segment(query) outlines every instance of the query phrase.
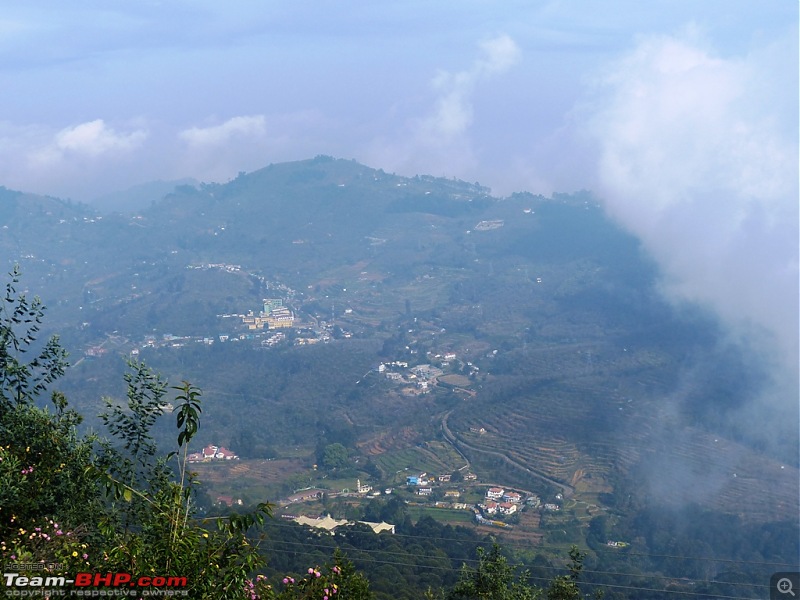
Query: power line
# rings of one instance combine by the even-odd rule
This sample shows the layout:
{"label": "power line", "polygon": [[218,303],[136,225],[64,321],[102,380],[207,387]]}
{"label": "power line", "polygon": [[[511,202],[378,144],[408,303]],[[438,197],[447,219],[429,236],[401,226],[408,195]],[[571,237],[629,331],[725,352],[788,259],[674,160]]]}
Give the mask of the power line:
{"label": "power line", "polygon": [[[706,557],[696,557],[681,555],[642,553],[601,548],[600,550],[592,549],[594,552],[626,556],[634,556],[658,558],[668,558],[678,560],[719,562],[758,566],[770,566],[796,568],[797,564],[768,561],[756,561],[741,559]],[[485,544],[485,541],[475,541],[452,538],[437,537],[436,540],[475,544]],[[531,545],[511,540],[503,542],[502,546],[516,547],[526,549],[531,549]],[[563,546],[537,545],[536,549],[558,550],[563,553]],[[405,534],[392,534],[396,537],[415,539],[420,539],[420,536]],[[293,527],[294,525],[284,525],[275,520],[274,524],[278,527]]]}
{"label": "power line", "polygon": [[[601,571],[583,568],[581,574],[603,575],[632,578],[659,579],[673,581],[677,578],[663,575]],[[687,578],[681,578],[681,581],[704,584],[718,584],[739,587],[748,587],[762,589],[768,589],[769,585],[737,582],[733,582]],[[279,544],[285,546],[296,546],[330,550],[331,545],[317,544],[310,542],[294,542],[282,540],[272,540],[273,544]],[[376,549],[365,549],[353,548],[357,552],[369,555],[398,556],[408,556],[407,553]],[[418,568],[434,568],[453,571],[460,571],[460,568],[452,567],[444,567],[405,562],[394,562],[395,565]],[[538,565],[534,568],[556,571],[561,571],[563,575],[568,572],[568,568],[546,565]],[[479,559],[458,559],[465,563],[479,564]],[[449,561],[457,560],[447,556],[431,557]],[[528,566],[520,563],[513,565],[508,565],[514,568],[524,568]],[[595,585],[611,585],[605,584],[595,583]]]}
{"label": "power line", "polygon": [[[577,583],[589,586],[631,590],[635,591],[650,592],[688,596],[696,596],[709,597],[709,592],[696,592],[681,590],[674,590],[636,586],[585,581],[581,581]],[[436,565],[416,565],[402,562],[383,560],[375,558],[353,557],[354,562],[378,564],[405,567],[412,567],[451,572],[460,572],[461,569]],[[762,600],[759,598],[715,594],[713,597],[722,600]],[[530,581],[551,582],[551,578],[539,577],[530,575],[526,578]],[[700,581],[701,584],[714,583],[730,585],[738,585],[730,582],[710,582]],[[768,589],[769,585],[747,584],[738,584]],[[368,554],[374,551],[361,550]],[[289,543],[295,545],[305,545],[300,543]],[[584,570],[582,574],[588,572]]]}

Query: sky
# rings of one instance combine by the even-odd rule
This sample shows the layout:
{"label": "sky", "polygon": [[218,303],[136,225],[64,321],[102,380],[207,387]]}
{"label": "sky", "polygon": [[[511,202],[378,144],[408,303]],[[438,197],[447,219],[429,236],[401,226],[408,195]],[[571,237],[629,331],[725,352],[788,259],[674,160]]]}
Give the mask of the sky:
{"label": "sky", "polygon": [[426,174],[478,181],[501,196],[522,190],[545,194],[591,189],[612,217],[636,235],[662,267],[662,291],[675,302],[699,302],[714,310],[734,337],[764,349],[785,374],[783,385],[797,386],[798,356],[798,5],[795,0],[637,0],[376,2],[197,0],[5,0],[0,11],[0,186],[84,201],[143,182],[184,178],[221,182],[270,164],[328,154],[403,175]]}

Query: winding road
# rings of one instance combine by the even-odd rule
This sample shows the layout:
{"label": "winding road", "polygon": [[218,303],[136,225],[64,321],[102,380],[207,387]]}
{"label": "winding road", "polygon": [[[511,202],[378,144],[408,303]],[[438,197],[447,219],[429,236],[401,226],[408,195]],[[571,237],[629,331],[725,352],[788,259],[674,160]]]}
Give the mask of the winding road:
{"label": "winding road", "polygon": [[490,450],[486,450],[474,447],[459,439],[449,428],[447,421],[453,411],[451,410],[443,415],[441,423],[442,430],[444,437],[462,457],[469,465],[469,460],[462,451],[460,446],[465,448],[472,452],[480,453],[484,455],[497,457],[501,459],[506,463],[515,468],[520,470],[553,486],[560,488],[565,498],[572,497],[575,491],[573,487],[549,477],[513,460],[503,453]]}

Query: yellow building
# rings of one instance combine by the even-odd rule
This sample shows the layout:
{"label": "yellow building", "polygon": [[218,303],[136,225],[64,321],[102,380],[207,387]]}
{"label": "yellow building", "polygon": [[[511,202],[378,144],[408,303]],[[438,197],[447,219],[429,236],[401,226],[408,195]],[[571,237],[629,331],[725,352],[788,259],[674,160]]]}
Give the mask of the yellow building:
{"label": "yellow building", "polygon": [[273,309],[269,315],[265,319],[268,324],[270,329],[288,328],[293,326],[294,317],[291,311],[286,308],[279,308],[277,309]]}

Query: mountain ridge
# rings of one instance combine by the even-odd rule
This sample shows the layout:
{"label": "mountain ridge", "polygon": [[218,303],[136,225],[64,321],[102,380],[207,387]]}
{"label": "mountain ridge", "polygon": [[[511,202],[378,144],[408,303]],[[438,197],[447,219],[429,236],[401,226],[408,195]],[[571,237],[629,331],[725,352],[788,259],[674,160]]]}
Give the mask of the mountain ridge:
{"label": "mountain ridge", "polygon": [[[79,403],[94,408],[110,378],[123,367],[119,357],[136,351],[171,378],[190,379],[229,402],[209,407],[213,420],[205,435],[241,445],[247,440],[267,458],[277,447],[317,436],[371,448],[374,436],[412,428],[416,444],[437,438],[441,413],[456,409],[451,421],[462,432],[490,424],[498,432],[482,457],[501,450],[515,461],[539,461],[544,472],[570,486],[581,480],[590,497],[629,489],[630,478],[646,469],[652,443],[673,463],[672,486],[695,486],[704,469],[670,446],[664,428],[686,429],[686,443],[700,448],[725,428],[723,416],[747,398],[749,386],[729,383],[757,381],[761,365],[718,350],[719,325],[703,311],[669,307],[657,290],[658,271],[637,240],[610,221],[590,192],[544,197],[522,192],[500,199],[478,184],[426,176],[402,177],[342,159],[319,157],[242,173],[230,182],[180,186],[131,215],[102,215],[92,207],[5,190],[0,196],[0,246],[11,262],[21,262],[29,289],[40,290],[52,317],[51,329],[59,332],[80,365],[67,387]],[[411,396],[372,374],[366,387],[357,382],[380,361],[423,363],[446,353],[456,354],[461,375],[472,374],[465,398],[451,385]],[[736,512],[749,490],[767,482],[752,464],[773,475],[775,455],[791,461],[791,448],[760,457],[748,423],[724,433],[748,444],[746,477],[731,487],[717,473],[737,466],[717,458],[706,478],[726,491],[695,499],[719,510]],[[276,295],[289,305],[305,329],[288,330],[289,338],[273,349],[225,346],[219,340],[249,334],[239,318]],[[706,379],[691,383],[691,394],[676,394],[687,379],[687,355],[699,361]],[[771,492],[783,509],[752,512],[770,521],[794,506],[782,487]],[[333,340],[312,350],[289,344],[322,334],[326,322]],[[185,341],[152,349],[146,339],[167,337],[209,341],[189,348]],[[259,418],[246,423],[236,414],[252,409]],[[256,423],[269,420],[279,425],[271,435]],[[387,449],[386,466],[402,445]],[[485,473],[494,468],[475,454]],[[267,355],[281,367],[261,364]],[[305,381],[314,372],[325,381]],[[267,393],[258,382],[271,382]],[[327,424],[318,416],[330,412]]]}

